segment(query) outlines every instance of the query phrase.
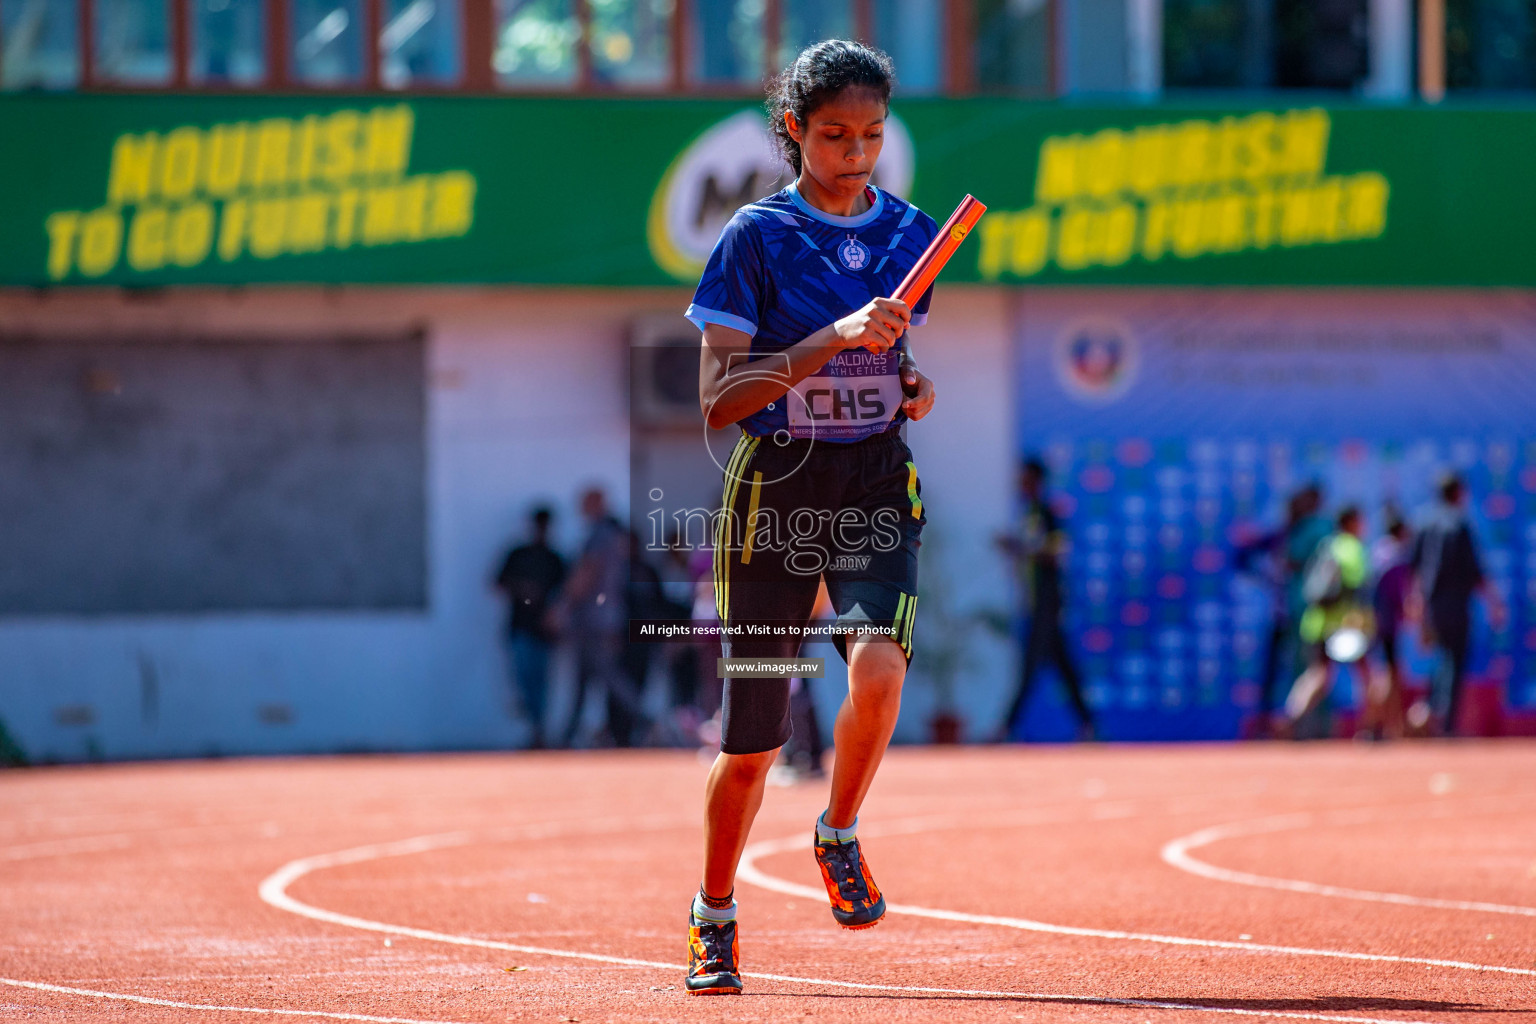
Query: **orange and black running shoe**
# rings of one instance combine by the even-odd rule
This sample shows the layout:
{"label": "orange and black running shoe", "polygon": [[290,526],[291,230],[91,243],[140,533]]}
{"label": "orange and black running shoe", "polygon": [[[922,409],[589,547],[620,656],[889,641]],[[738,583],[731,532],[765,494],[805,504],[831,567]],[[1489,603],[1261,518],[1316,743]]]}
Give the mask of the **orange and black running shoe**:
{"label": "orange and black running shoe", "polygon": [[689,931],[689,968],[684,987],[692,995],[738,995],[742,993],[736,925],[734,921],[719,923],[703,920],[693,915],[690,908]]}
{"label": "orange and black running shoe", "polygon": [[856,838],[843,842],[821,840],[818,835],[815,842],[815,855],[826,886],[833,916],[846,929],[864,929],[878,924],[886,912],[885,902],[869,871]]}

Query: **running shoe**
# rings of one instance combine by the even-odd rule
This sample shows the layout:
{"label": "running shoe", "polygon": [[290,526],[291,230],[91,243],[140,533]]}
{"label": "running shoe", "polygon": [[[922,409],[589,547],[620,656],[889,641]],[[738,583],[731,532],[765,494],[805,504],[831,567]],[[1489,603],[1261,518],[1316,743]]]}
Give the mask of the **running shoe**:
{"label": "running shoe", "polygon": [[843,843],[821,840],[818,835],[815,844],[815,855],[826,886],[833,916],[844,929],[856,930],[872,927],[880,922],[886,911],[885,901],[871,875],[856,838]]}
{"label": "running shoe", "polygon": [[735,922],[716,923],[695,918],[690,908],[689,929],[689,968],[685,984],[686,990],[693,995],[740,995],[743,987],[739,971],[739,952]]}

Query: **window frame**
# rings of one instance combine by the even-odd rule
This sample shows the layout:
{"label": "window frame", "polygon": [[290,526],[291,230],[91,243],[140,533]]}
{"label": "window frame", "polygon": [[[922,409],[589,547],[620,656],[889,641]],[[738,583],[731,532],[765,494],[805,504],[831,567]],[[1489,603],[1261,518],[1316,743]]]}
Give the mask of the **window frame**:
{"label": "window frame", "polygon": [[[590,42],[592,18],[589,0],[571,0],[580,31],[575,44],[576,82],[569,88],[542,89],[499,85],[492,62],[497,27],[494,0],[461,0],[460,77],[452,84],[413,82],[404,89],[385,89],[382,83],[378,42],[383,23],[382,0],[362,0],[364,38],[363,77],[359,84],[336,86],[305,84],[292,77],[290,0],[266,0],[264,15],[266,66],[263,79],[253,84],[221,83],[193,85],[190,81],[191,14],[188,0],[169,0],[169,42],[172,72],[166,85],[126,84],[104,81],[98,72],[93,34],[99,0],[77,0],[80,77],[75,91],[94,92],[244,94],[281,92],[302,95],[330,95],[362,92],[405,97],[416,95],[540,96],[563,95],[592,96],[755,98],[780,69],[775,64],[784,14],[782,0],[765,0],[762,81],[751,86],[691,81],[689,71],[698,41],[689,27],[697,5],[713,0],[674,0],[670,30],[671,47],[669,75],[663,85],[636,88],[601,85],[594,80]],[[976,20],[972,0],[943,0],[940,15],[943,38],[939,41],[939,96],[964,96],[978,93],[974,55]],[[1042,95],[1059,95],[1058,0],[1046,0],[1048,25],[1047,86]],[[850,0],[856,39],[870,41],[874,34],[874,0]]]}

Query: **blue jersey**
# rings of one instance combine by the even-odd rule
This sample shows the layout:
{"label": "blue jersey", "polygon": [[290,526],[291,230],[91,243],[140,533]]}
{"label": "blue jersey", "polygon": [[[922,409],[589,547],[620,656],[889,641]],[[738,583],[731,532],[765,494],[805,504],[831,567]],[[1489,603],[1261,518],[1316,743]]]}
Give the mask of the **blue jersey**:
{"label": "blue jersey", "polygon": [[[751,337],[748,361],[762,364],[763,373],[786,372],[788,365],[772,356],[881,296],[890,296],[938,231],[935,222],[915,206],[870,185],[871,209],[854,217],[838,217],[813,208],[792,186],[741,208],[727,224],[708,261],[686,316],[699,327],[712,323],[743,331]],[[790,436],[847,443],[876,434],[904,421],[898,367],[905,336],[887,352],[879,355],[862,348],[842,352],[771,405],[738,422],[752,436],[769,436],[785,430]],[[932,288],[914,306],[911,326],[925,323]]]}

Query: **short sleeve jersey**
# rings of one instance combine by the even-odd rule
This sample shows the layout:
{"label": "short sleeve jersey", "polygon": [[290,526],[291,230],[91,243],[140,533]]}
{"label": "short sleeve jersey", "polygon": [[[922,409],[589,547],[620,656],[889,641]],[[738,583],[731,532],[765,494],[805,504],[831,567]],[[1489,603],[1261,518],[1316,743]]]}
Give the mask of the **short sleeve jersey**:
{"label": "short sleeve jersey", "polygon": [[[740,330],[752,337],[747,361],[762,364],[763,373],[784,372],[772,357],[878,297],[891,295],[938,231],[934,220],[907,202],[870,185],[871,208],[853,217],[837,217],[811,207],[793,186],[741,208],[727,224],[708,261],[693,300],[684,315],[702,329],[709,322]],[[767,407],[738,422],[751,436],[772,436],[784,430],[792,437],[847,443],[878,434],[904,421],[898,367],[905,336],[887,352],[880,355],[861,348],[842,352]],[[926,322],[932,287],[914,305],[911,327]]]}

